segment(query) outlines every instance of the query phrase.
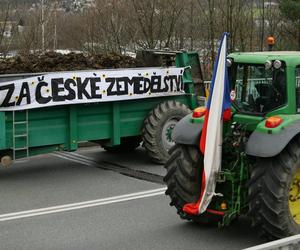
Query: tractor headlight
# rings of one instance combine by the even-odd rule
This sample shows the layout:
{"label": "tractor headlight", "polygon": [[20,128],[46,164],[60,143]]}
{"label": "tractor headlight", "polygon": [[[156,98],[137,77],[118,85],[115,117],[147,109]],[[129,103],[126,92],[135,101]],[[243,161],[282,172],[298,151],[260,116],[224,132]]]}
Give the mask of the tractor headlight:
{"label": "tractor headlight", "polygon": [[272,66],[272,62],[269,60],[268,59],[265,63],[265,69],[270,69]]}
{"label": "tractor headlight", "polygon": [[279,69],[282,65],[282,62],[279,60],[275,60],[273,64],[273,65],[275,69]]}
{"label": "tractor headlight", "polygon": [[227,58],[226,61],[226,65],[227,67],[231,67],[231,66],[233,62],[233,60],[229,58]]}

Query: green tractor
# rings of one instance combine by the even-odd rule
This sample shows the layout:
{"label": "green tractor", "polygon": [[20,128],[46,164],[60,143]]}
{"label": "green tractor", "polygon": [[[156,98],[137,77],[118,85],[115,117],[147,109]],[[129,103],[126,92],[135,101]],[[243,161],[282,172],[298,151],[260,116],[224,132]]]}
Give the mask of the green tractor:
{"label": "green tractor", "polygon": [[203,108],[198,108],[191,114],[183,118],[175,127],[172,136],[176,144],[169,152],[171,157],[166,164],[167,173],[164,179],[167,184],[166,194],[172,199],[170,205],[175,207],[181,218],[202,223],[217,224],[224,227],[241,215],[249,216],[261,235],[270,239],[280,238],[300,233],[300,52],[258,52],[256,53],[233,53],[228,55],[227,63],[232,103],[232,120],[223,123],[223,140],[222,165],[221,170],[216,177],[217,181],[216,194],[205,212],[197,216],[186,214],[182,209],[185,204],[195,202],[199,199],[203,167],[203,156],[200,152],[199,145],[204,118]]}

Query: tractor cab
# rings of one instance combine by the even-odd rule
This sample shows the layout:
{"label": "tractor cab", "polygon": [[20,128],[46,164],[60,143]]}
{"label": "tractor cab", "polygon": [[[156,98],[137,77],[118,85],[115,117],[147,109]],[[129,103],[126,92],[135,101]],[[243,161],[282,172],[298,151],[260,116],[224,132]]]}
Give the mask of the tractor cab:
{"label": "tractor cab", "polygon": [[229,55],[227,61],[231,93],[232,105],[234,110],[238,113],[259,116],[268,116],[269,113],[274,114],[280,113],[287,114],[296,114],[296,108],[295,103],[300,103],[300,98],[296,97],[300,93],[299,84],[298,77],[300,77],[300,52],[272,52],[241,53],[234,53]]}
{"label": "tractor cab", "polygon": [[[287,86],[285,64],[279,60],[275,60],[274,62],[268,60],[265,64],[258,64],[236,63],[232,64],[229,70],[230,81],[232,92],[231,96],[232,98],[232,104],[237,111],[243,113],[252,113],[258,115],[265,114],[286,104]],[[232,61],[228,58],[228,66]]]}

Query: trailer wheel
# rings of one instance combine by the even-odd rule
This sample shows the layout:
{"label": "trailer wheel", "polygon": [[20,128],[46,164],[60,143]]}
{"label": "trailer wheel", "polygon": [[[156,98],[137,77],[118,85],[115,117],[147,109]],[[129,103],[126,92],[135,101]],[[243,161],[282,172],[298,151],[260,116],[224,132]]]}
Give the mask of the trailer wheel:
{"label": "trailer wheel", "polygon": [[176,101],[168,101],[160,104],[153,110],[149,114],[144,122],[143,131],[143,144],[149,155],[153,162],[160,164],[165,164],[169,157],[168,151],[176,143],[171,139],[172,132],[177,122],[191,112],[186,105],[183,104]]}
{"label": "trailer wheel", "polygon": [[169,152],[171,155],[165,166],[167,173],[164,178],[167,185],[166,195],[167,195],[171,198],[170,206],[174,206],[177,210],[177,213],[182,219],[191,220],[198,223],[205,224],[217,224],[222,218],[222,217],[212,214],[205,212],[203,214],[196,216],[186,214],[182,210],[183,206],[187,203],[192,203],[196,202],[199,198],[200,194],[201,178],[203,169],[203,156],[199,152],[198,147],[176,144]]}
{"label": "trailer wheel", "polygon": [[140,146],[141,140],[142,139],[138,136],[136,137],[127,137],[121,138],[121,144],[116,146],[109,147],[104,145],[101,145],[107,152],[114,153],[130,152],[135,150],[136,148]]}
{"label": "trailer wheel", "polygon": [[300,138],[298,137],[290,142],[288,146],[277,156],[270,158],[259,158],[251,173],[251,177],[249,183],[249,214],[253,221],[254,226],[258,228],[260,235],[265,238],[272,239],[277,239],[300,233]]}

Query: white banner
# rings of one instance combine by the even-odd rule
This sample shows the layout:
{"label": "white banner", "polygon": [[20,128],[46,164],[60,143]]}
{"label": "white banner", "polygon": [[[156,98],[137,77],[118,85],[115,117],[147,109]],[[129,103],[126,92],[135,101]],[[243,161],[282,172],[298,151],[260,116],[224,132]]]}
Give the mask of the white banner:
{"label": "white banner", "polygon": [[128,69],[106,70],[83,71],[71,72],[57,72],[15,81],[0,83],[0,111],[7,111],[29,109],[44,107],[70,104],[89,103],[113,101],[128,100],[161,96],[179,95],[184,94],[183,87],[183,77],[184,68],[178,68],[173,67],[169,68],[150,68]]}

